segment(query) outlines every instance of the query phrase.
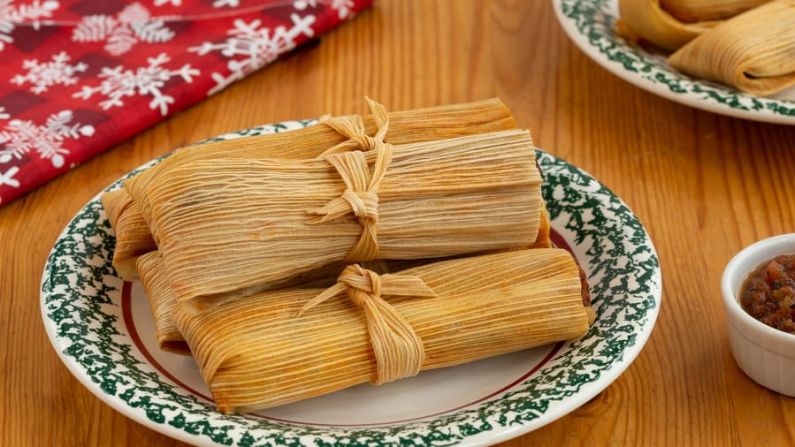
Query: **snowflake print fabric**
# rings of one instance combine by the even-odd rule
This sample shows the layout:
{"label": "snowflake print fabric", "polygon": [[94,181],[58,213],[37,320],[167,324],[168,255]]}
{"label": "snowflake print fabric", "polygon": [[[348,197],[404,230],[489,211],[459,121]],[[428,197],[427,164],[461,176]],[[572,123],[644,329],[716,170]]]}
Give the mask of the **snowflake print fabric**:
{"label": "snowflake print fabric", "polygon": [[369,0],[0,0],[0,108],[0,206],[180,110],[214,94],[273,61],[283,54],[335,27],[370,5]]}

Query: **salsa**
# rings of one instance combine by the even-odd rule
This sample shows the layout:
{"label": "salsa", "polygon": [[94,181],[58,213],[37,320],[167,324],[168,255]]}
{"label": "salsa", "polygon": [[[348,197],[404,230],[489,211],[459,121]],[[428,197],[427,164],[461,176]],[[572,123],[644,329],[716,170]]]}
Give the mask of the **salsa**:
{"label": "salsa", "polygon": [[790,333],[795,335],[795,255],[781,255],[761,265],[749,275],[743,284],[740,293],[740,302],[745,311],[758,320],[774,328]]}

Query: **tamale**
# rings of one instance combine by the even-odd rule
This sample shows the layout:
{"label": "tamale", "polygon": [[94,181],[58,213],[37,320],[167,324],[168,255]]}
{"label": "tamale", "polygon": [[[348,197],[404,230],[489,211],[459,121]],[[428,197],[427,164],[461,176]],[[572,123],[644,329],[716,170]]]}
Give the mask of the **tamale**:
{"label": "tamale", "polygon": [[668,60],[673,67],[691,76],[722,82],[746,92],[763,96],[777,93],[795,84],[795,0],[775,0],[728,20],[676,51]]}
{"label": "tamale", "polygon": [[[390,126],[384,141],[396,144],[403,144],[462,136],[515,128],[515,122],[508,108],[497,98],[481,101],[389,113]],[[138,175],[140,184],[145,183],[161,169],[186,157],[193,159],[216,158],[220,157],[248,159],[269,158],[302,159],[313,158],[332,147],[344,142],[347,138],[328,124],[322,123],[303,129],[269,135],[255,136],[227,141],[210,142],[181,149],[161,164]],[[137,205],[125,192],[113,192],[108,198],[102,197],[115,232],[117,241],[113,261],[114,266],[123,278],[130,280],[136,277],[135,261],[138,256],[157,248]],[[377,129],[372,115],[361,116],[366,135],[374,135]],[[120,215],[112,215],[117,209]]]}
{"label": "tamale", "polygon": [[768,2],[771,0],[661,0],[662,8],[681,21],[690,23],[697,22],[724,20]]}
{"label": "tamale", "polygon": [[[392,315],[410,333],[420,356],[409,356],[417,368],[387,379],[411,376],[419,371],[451,366],[558,341],[576,339],[587,331],[592,314],[576,263],[566,251],[557,248],[516,251],[437,262],[407,270],[395,275],[370,275],[345,279],[342,275],[336,289],[290,289],[258,293],[242,299],[229,301],[200,313],[186,312],[183,306],[175,305],[177,325],[185,336],[219,409],[226,412],[255,410],[322,395],[366,382],[383,383],[383,369],[394,361],[379,356],[374,347],[383,340],[372,332],[378,328],[375,317]],[[169,290],[158,290],[162,284],[144,280],[147,294],[175,301]],[[157,256],[153,255],[145,269],[162,269]],[[382,297],[374,293],[374,283],[379,283]],[[389,351],[398,358],[406,353]],[[144,279],[153,276],[142,272]]]}
{"label": "tamale", "polygon": [[[138,272],[135,264],[140,255],[156,250],[156,245],[138,207],[124,189],[118,189],[102,195],[101,200],[116,234],[116,243],[114,251],[113,264],[119,275],[126,280],[133,280],[138,278]],[[543,203],[542,211],[536,240],[527,248],[551,248],[549,215]],[[316,281],[320,278],[313,278],[309,282]],[[325,272],[330,272],[334,269],[330,268]]]}
{"label": "tamale", "polygon": [[318,160],[247,160],[231,159],[197,160],[173,165],[157,180],[149,183],[146,194],[136,197],[164,260],[165,269],[179,301],[195,300],[197,306],[229,294],[240,296],[275,287],[294,276],[333,262],[375,259],[419,259],[527,247],[536,240],[541,214],[540,176],[528,132],[515,130],[396,146],[385,145],[383,150],[334,154]]}

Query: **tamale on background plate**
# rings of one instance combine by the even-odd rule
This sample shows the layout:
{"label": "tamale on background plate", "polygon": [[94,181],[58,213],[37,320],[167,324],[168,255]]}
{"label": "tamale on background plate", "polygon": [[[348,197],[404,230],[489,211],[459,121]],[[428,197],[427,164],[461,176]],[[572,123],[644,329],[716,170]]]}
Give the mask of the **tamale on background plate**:
{"label": "tamale on background plate", "polygon": [[[660,305],[661,283],[659,264],[652,242],[637,218],[619,198],[582,170],[539,150],[537,156],[545,181],[543,189],[557,243],[568,246],[587,273],[597,318],[588,334],[576,342],[546,346],[465,365],[422,373],[416,377],[381,386],[363,385],[337,393],[248,415],[226,415],[216,412],[192,358],[158,351],[151,316],[141,284],[121,281],[110,263],[115,239],[98,195],[79,211],[56,242],[43,273],[41,306],[44,323],[52,344],[70,371],[92,392],[116,410],[146,426],[186,442],[203,445],[484,445],[515,437],[553,421],[587,402],[614,381],[635,358],[652,332]],[[314,124],[313,119],[272,124],[217,137],[227,139],[294,129]],[[139,172],[159,162],[155,160],[126,176]],[[109,186],[108,190],[119,188],[121,180]]]}
{"label": "tamale on background plate", "polygon": [[771,97],[765,97],[744,93],[725,85],[688,76],[677,71],[668,64],[664,55],[652,53],[629,43],[622,36],[615,34],[615,25],[619,17],[618,0],[552,0],[557,17],[564,31],[575,44],[589,57],[611,73],[636,86],[667,99],[692,107],[719,114],[757,121],[795,125],[795,88],[790,88]]}

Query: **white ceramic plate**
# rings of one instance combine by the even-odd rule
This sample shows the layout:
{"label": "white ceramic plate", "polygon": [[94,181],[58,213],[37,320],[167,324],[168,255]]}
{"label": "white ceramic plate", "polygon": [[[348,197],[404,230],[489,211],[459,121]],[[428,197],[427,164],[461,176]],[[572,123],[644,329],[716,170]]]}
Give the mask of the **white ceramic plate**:
{"label": "white ceramic plate", "polygon": [[[98,196],[80,210],[57,240],[43,272],[41,304],[42,315],[51,343],[71,372],[95,395],[123,414],[155,430],[190,443],[208,445],[374,446],[379,445],[483,445],[505,440],[545,425],[582,405],[614,381],[636,357],[652,331],[660,305],[661,281],[658,260],[650,238],[638,220],[620,199],[585,172],[540,150],[538,160],[545,177],[544,192],[558,244],[569,246],[588,275],[597,319],[588,334],[576,342],[552,345],[456,367],[422,373],[417,377],[381,386],[364,385],[333,394],[248,415],[225,415],[215,411],[207,390],[192,359],[158,351],[153,333],[153,324],[140,283],[124,283],[112,268],[111,260],[115,239]],[[293,121],[251,129],[215,138],[223,140],[314,125],[314,121]],[[160,160],[155,160],[130,174],[146,169]],[[118,189],[121,180],[107,188]]]}
{"label": "white ceramic plate", "polygon": [[716,113],[735,117],[780,124],[795,124],[795,87],[770,98],[743,93],[723,85],[690,77],[680,73],[669,66],[664,57],[650,53],[629,44],[621,37],[614,33],[614,26],[618,16],[618,0],[552,0],[558,18],[565,32],[584,53],[608,71],[637,86],[665,98],[696,108]]}

